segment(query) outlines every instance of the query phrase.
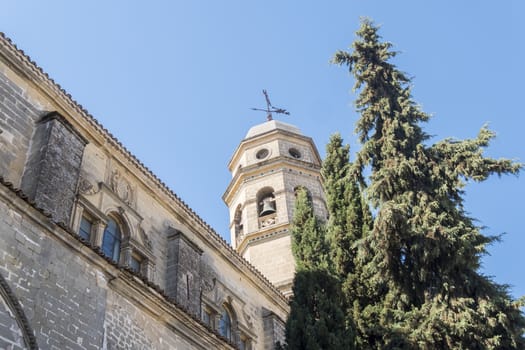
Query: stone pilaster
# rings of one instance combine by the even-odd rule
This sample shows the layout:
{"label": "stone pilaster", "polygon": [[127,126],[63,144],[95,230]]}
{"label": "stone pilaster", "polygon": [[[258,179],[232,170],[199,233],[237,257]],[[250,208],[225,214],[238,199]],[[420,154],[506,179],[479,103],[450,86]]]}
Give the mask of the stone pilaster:
{"label": "stone pilaster", "polygon": [[166,291],[169,296],[174,297],[179,304],[183,306],[194,315],[199,316],[200,306],[200,286],[201,282],[200,269],[200,258],[203,251],[180,231],[171,227],[168,236],[168,251]]}
{"label": "stone pilaster", "polygon": [[272,312],[263,308],[264,342],[265,346],[265,350],[273,350],[277,342],[284,344],[285,340],[285,322]]}
{"label": "stone pilaster", "polygon": [[37,124],[36,129],[33,135],[32,144],[22,179],[22,189],[36,205],[49,212],[55,221],[69,225],[71,221],[71,216],[75,198],[83,152],[86,142],[70,125],[65,119],[56,112],[52,112],[43,117]]}

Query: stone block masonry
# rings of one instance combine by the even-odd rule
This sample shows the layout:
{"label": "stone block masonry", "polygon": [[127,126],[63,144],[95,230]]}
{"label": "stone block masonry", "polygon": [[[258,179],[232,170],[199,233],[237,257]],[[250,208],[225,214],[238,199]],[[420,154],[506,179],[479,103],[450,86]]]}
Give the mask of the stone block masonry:
{"label": "stone block masonry", "polygon": [[124,147],[28,57],[0,33],[0,349],[79,349],[232,350],[244,343],[252,350],[273,348],[275,332],[266,330],[262,309],[269,310],[283,320],[290,310],[283,295],[251,266],[238,255],[193,211]]}
{"label": "stone block masonry", "polygon": [[38,122],[22,180],[22,189],[37,205],[50,213],[55,221],[69,224],[76,192],[83,152],[86,142],[81,136],[76,133],[58,113],[54,112],[48,114]]}
{"label": "stone block masonry", "polygon": [[1,281],[0,286],[0,349],[18,350],[27,348],[31,341],[32,331],[27,332],[23,325],[24,319],[18,315],[12,300],[10,290],[5,288],[5,282],[0,274]]}
{"label": "stone block masonry", "polygon": [[[132,349],[155,350],[184,349],[218,349],[233,350],[233,347],[211,333],[202,333],[207,330],[192,318],[164,302],[162,308],[145,307],[151,300],[160,297],[156,291],[146,297],[147,287],[141,285],[140,297],[134,287],[122,282],[122,275],[130,277],[129,273],[113,266],[69,233],[54,225],[44,216],[29,206],[4,186],[0,185],[0,277],[8,284],[26,317],[39,349],[64,350]],[[5,306],[7,301],[0,292],[0,349],[37,349],[26,346],[22,340],[22,332],[17,325],[17,321]],[[132,294],[134,301],[129,300]]]}
{"label": "stone block masonry", "polygon": [[200,269],[200,259],[202,251],[194,244],[181,232],[172,228],[168,236],[168,255],[166,280],[167,286],[166,291],[169,296],[174,297],[176,301],[194,315],[199,316],[200,308],[200,286],[201,282]]}
{"label": "stone block masonry", "polygon": [[285,344],[285,325],[284,321],[277,316],[271,312],[267,310],[263,310],[264,328],[264,335],[266,342],[265,350],[273,350],[276,343]]}
{"label": "stone block masonry", "polygon": [[18,187],[24,167],[26,158],[26,153],[30,143],[34,128],[34,123],[40,117],[40,112],[31,104],[27,100],[22,89],[0,72],[0,174],[13,183]]}
{"label": "stone block masonry", "polygon": [[40,349],[100,349],[104,333],[102,328],[105,312],[105,290],[98,286],[95,269],[89,267],[83,259],[67,249],[54,238],[43,234],[42,228],[26,215],[0,201],[0,231],[2,235],[0,242],[0,273],[13,290],[14,295],[18,299],[33,330]]}

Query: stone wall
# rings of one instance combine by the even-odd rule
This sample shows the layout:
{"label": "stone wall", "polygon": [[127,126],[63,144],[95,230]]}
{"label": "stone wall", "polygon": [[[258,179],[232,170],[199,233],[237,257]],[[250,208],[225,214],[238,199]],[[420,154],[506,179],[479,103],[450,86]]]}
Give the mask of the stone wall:
{"label": "stone wall", "polygon": [[[7,204],[4,196],[0,202],[0,231],[2,235],[0,242],[0,273],[9,285],[22,307],[35,334],[40,349],[100,349],[104,332],[102,327],[105,311],[105,290],[99,287],[98,277],[102,272],[90,266],[82,256],[69,249],[57,238],[44,234],[42,226],[36,222],[34,218],[22,212],[17,208]],[[80,242],[76,242],[77,249],[81,249]]]}
{"label": "stone wall", "polygon": [[22,180],[21,187],[31,200],[35,201],[36,205],[48,211],[56,221],[69,224],[75,198],[83,151],[86,143],[58,113],[54,112],[48,114],[38,121],[36,129],[33,136],[28,158]]}
{"label": "stone wall", "polygon": [[[18,302],[31,332],[24,332],[5,299],[0,298],[0,347],[24,348],[24,334],[33,333],[40,349],[233,349],[240,338],[249,339],[253,350],[269,349],[274,343],[266,338],[263,308],[285,319],[288,311],[286,299],[167,187],[25,56],[0,34],[0,281],[4,281]],[[110,218],[115,219],[122,232],[120,259],[113,261],[102,253],[103,237]],[[214,320],[218,322],[223,308],[232,313],[234,338],[224,340],[218,333],[217,322],[204,323],[199,320],[201,305],[209,309]],[[78,232],[83,219],[91,225],[87,240],[80,239]],[[144,264],[134,272],[131,264]],[[183,234],[172,235],[174,226]]]}
{"label": "stone wall", "polygon": [[0,70],[0,174],[19,187],[26,159],[26,154],[30,143],[34,128],[35,121],[39,118],[40,114],[39,110],[29,101],[23,89],[12,81]]}
{"label": "stone wall", "polygon": [[276,343],[285,344],[285,325],[284,321],[274,314],[268,310],[263,310],[264,326],[264,333],[265,341],[266,345],[265,350],[273,350]]}
{"label": "stone wall", "polygon": [[23,333],[21,329],[18,324],[14,315],[9,308],[5,301],[1,298],[0,303],[0,349],[13,349],[11,350],[26,349],[27,347],[23,338]]}
{"label": "stone wall", "polygon": [[1,274],[0,277],[0,349],[8,349],[12,350],[25,349],[36,349],[36,341],[32,329],[29,327],[27,319],[18,301],[11,291],[11,289]]}
{"label": "stone wall", "polygon": [[267,276],[269,277],[278,288],[284,287],[288,291],[293,280],[293,273],[295,270],[295,260],[291,251],[291,236],[287,228],[283,232],[271,233],[266,237],[257,239],[250,243],[248,251],[250,255],[250,260]]}
{"label": "stone wall", "polygon": [[[203,325],[164,299],[154,290],[139,281],[135,282],[129,272],[118,269],[71,234],[51,223],[48,218],[34,209],[4,186],[0,186],[0,231],[2,235],[0,242],[0,274],[5,280],[23,309],[40,349],[94,349],[234,349],[215,335],[207,331]],[[16,321],[3,305],[0,297],[0,345],[12,345],[13,349],[26,348],[21,340],[22,332],[16,326]],[[144,305],[155,299],[163,307]],[[140,291],[133,289],[135,284],[140,287]]]}
{"label": "stone wall", "polygon": [[174,297],[176,301],[194,315],[200,317],[200,289],[201,285],[200,262],[200,258],[202,251],[194,244],[179,230],[171,229],[168,235],[168,250],[167,273],[166,275],[167,285],[166,291],[169,296]]}

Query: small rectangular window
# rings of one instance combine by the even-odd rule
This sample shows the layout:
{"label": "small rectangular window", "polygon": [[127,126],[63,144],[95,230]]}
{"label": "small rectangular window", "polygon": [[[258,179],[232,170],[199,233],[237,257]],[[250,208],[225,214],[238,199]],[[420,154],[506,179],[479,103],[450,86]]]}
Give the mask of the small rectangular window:
{"label": "small rectangular window", "polygon": [[79,232],[78,231],[79,236],[88,241],[90,240],[93,224],[89,219],[84,216],[83,216],[80,223]]}

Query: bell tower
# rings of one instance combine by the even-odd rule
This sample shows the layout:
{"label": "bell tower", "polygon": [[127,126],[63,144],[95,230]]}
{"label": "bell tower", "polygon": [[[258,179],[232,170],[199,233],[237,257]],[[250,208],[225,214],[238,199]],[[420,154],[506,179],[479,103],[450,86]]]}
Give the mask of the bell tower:
{"label": "bell tower", "polygon": [[305,187],[311,196],[315,213],[322,218],[326,218],[327,212],[320,176],[321,159],[312,138],[303,135],[297,127],[280,121],[271,119],[266,122],[252,127],[235,151],[228,166],[233,178],[222,197],[229,209],[231,242],[232,246],[287,296],[291,295],[295,264],[291,249],[290,225],[292,221],[296,190],[300,187]]}

